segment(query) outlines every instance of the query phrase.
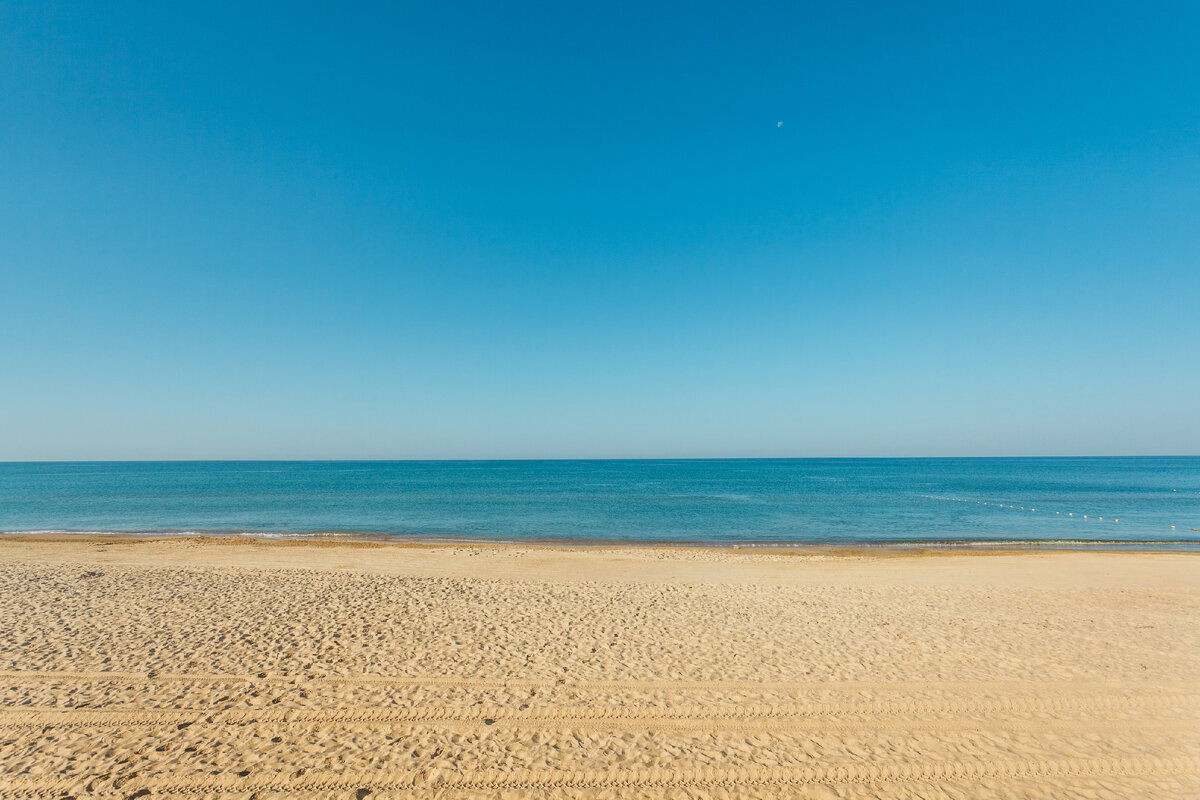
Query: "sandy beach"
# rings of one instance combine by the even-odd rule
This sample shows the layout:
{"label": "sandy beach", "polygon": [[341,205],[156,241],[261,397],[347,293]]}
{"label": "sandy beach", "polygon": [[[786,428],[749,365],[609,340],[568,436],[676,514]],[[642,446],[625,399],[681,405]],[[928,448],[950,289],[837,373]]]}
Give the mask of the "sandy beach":
{"label": "sandy beach", "polygon": [[25,537],[0,539],[0,797],[701,798],[1184,798],[1200,794],[1200,556],[1191,553],[760,550],[479,545],[415,546],[375,542]]}

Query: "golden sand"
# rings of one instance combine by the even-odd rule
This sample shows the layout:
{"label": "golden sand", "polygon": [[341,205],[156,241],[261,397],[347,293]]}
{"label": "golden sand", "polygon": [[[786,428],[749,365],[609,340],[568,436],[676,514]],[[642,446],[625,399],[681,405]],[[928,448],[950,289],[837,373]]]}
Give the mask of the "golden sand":
{"label": "golden sand", "polygon": [[412,547],[357,542],[278,544],[245,541],[22,538],[0,539],[0,797],[737,798],[1180,798],[1200,795],[1200,557],[1191,554],[1078,552],[869,554],[851,552],[489,546]]}

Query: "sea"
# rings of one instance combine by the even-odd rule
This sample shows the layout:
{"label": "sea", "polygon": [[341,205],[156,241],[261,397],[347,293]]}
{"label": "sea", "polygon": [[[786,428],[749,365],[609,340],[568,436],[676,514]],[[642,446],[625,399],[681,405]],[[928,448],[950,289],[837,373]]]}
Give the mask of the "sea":
{"label": "sea", "polygon": [[814,545],[1011,544],[1197,547],[1200,537],[1200,457],[1107,457],[1099,458],[756,459],[481,461],[241,461],[0,463],[0,532],[69,532],[192,535],[308,536],[347,534],[422,540],[472,540],[792,546]]}

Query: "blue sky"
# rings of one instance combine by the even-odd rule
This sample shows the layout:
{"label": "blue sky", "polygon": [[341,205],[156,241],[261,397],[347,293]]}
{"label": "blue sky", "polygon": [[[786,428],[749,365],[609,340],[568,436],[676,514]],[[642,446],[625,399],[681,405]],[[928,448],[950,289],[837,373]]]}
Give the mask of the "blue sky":
{"label": "blue sky", "polygon": [[246,4],[0,2],[0,459],[391,458],[1200,454],[1200,7],[1196,3],[680,4]]}

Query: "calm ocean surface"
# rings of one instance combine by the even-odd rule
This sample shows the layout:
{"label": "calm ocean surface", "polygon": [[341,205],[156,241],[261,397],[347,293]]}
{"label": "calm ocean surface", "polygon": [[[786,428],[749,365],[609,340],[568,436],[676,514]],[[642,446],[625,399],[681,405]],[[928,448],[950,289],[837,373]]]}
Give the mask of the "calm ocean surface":
{"label": "calm ocean surface", "polygon": [[216,462],[0,463],[0,531],[196,532],[267,533],[349,532],[444,538],[794,543],[1026,540],[1200,541],[1200,457],[1142,458],[733,460],[421,462]]}

